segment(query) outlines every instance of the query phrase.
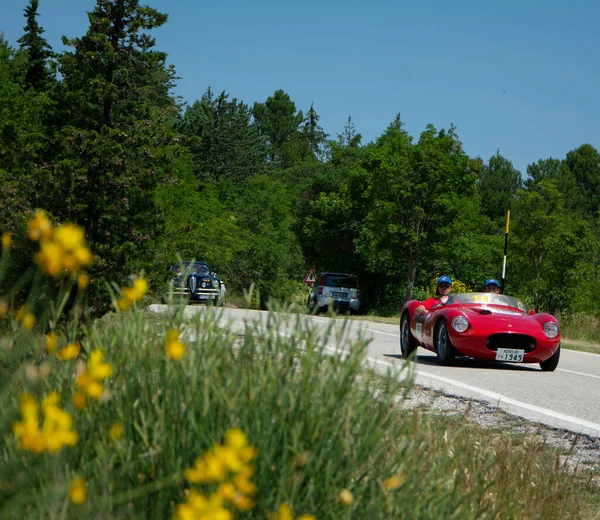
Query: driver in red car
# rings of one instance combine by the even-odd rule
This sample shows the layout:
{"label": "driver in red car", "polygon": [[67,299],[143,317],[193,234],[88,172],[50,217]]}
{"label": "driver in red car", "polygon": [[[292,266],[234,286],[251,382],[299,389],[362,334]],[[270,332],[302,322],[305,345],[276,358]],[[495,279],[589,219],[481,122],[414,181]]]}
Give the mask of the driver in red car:
{"label": "driver in red car", "polygon": [[485,285],[484,283],[486,293],[494,293],[496,294],[500,292],[499,283],[498,281],[492,278],[490,278],[485,280]]}
{"label": "driver in red car", "polygon": [[415,308],[414,315],[418,317],[426,312],[428,312],[435,306],[440,304],[442,305],[446,304],[452,289],[452,281],[450,277],[445,275],[443,275],[438,278],[438,282],[436,290],[436,297],[429,298],[423,302],[423,304]]}

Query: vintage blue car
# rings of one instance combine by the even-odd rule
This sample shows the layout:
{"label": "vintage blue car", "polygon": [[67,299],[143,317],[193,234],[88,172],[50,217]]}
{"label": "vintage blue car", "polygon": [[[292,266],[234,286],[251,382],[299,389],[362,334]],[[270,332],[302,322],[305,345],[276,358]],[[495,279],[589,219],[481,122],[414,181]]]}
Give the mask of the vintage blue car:
{"label": "vintage blue car", "polygon": [[206,302],[211,301],[215,306],[224,305],[226,289],[224,283],[216,273],[211,271],[210,267],[204,262],[193,262],[188,261],[173,265],[168,269],[174,275],[170,282],[171,289],[174,296],[183,296],[194,302]]}

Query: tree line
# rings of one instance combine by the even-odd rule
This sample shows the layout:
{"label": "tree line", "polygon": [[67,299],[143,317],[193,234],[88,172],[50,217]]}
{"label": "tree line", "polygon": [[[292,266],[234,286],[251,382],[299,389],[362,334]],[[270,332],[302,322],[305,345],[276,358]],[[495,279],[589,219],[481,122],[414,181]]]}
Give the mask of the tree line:
{"label": "tree line", "polygon": [[[57,222],[71,221],[83,226],[95,256],[91,276],[90,299],[100,309],[109,298],[103,280],[122,282],[131,272],[145,271],[156,294],[163,290],[169,265],[179,257],[206,261],[224,278],[229,290],[240,293],[254,282],[263,299],[302,300],[306,294],[301,282],[308,268],[357,273],[367,307],[383,310],[399,309],[406,298],[424,298],[433,277],[445,273],[479,291],[485,278],[501,276],[506,214],[511,211],[506,290],[542,311],[599,314],[600,306],[594,295],[600,280],[600,153],[586,143],[561,158],[546,158],[528,166],[525,177],[499,152],[487,160],[466,155],[454,125],[440,129],[428,124],[416,139],[407,133],[399,113],[376,140],[366,144],[349,116],[342,131],[334,139],[321,128],[314,104],[302,111],[282,89],[251,105],[209,87],[191,105],[172,94],[178,76],[150,34],[168,21],[167,15],[133,0],[96,0],[85,35],[62,38],[67,50],[56,53],[45,40],[38,14],[38,0],[30,0],[24,12],[24,30],[15,48],[0,35],[0,231],[24,238],[27,218],[39,207]],[[13,256],[15,280],[32,246],[23,239]]]}

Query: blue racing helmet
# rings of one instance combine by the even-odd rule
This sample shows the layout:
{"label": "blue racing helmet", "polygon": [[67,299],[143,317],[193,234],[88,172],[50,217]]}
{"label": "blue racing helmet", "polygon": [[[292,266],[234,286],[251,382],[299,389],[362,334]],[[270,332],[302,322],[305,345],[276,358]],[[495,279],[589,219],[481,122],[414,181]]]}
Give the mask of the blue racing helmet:
{"label": "blue racing helmet", "polygon": [[484,286],[486,287],[489,285],[494,285],[498,287],[499,287],[499,283],[496,279],[490,278],[488,279],[486,279],[485,282]]}
{"label": "blue racing helmet", "polygon": [[438,285],[439,285],[443,283],[448,283],[446,284],[452,285],[452,281],[450,277],[445,275],[443,275],[439,277],[437,281]]}

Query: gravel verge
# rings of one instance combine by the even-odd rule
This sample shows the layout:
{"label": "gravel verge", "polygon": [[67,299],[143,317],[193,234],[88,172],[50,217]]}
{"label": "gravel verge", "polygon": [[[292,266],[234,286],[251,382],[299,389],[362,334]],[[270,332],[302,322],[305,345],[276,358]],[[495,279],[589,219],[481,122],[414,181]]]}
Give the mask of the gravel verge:
{"label": "gravel verge", "polygon": [[[535,436],[544,441],[550,446],[559,449],[561,461],[569,469],[584,468],[596,471],[600,470],[600,439],[558,428],[553,428],[537,423],[531,422],[516,416],[509,414],[501,409],[486,402],[450,395],[443,394],[421,386],[415,385],[408,394],[405,400],[405,406],[409,408],[424,407],[439,413],[464,416],[484,428],[508,430],[517,434]],[[600,486],[600,479],[595,480]]]}

